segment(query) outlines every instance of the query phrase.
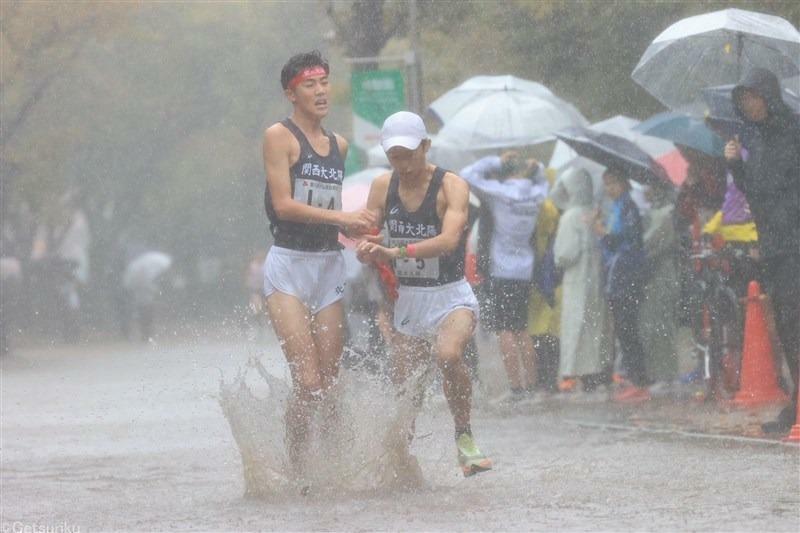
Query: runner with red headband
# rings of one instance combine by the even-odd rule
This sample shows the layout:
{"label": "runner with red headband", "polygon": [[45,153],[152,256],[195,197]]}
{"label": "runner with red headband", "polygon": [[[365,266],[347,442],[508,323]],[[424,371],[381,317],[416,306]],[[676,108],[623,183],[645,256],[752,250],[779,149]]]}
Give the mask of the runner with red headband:
{"label": "runner with red headband", "polygon": [[290,117],[267,128],[264,135],[263,152],[266,175],[265,207],[274,239],[264,265],[264,288],[268,313],[290,368],[293,386],[286,413],[286,441],[289,458],[299,482],[304,485],[303,465],[311,420],[322,399],[336,380],[343,348],[344,316],[342,301],[345,283],[345,268],[338,237],[340,231],[355,237],[370,231],[375,226],[376,216],[365,209],[345,213],[341,209],[341,190],[348,144],[340,135],[324,130],[321,123],[329,111],[329,67],[318,51],[293,56],[282,69],[281,82],[286,96],[294,107]]}

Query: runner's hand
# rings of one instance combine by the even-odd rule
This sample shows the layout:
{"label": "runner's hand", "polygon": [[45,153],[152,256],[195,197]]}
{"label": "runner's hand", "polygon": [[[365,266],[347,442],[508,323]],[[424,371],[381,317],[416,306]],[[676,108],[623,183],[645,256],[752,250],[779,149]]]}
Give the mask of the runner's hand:
{"label": "runner's hand", "polygon": [[359,261],[366,262],[372,261],[379,262],[388,262],[396,258],[399,253],[399,248],[387,248],[379,244],[365,240],[358,243],[356,250]]}
{"label": "runner's hand", "polygon": [[351,236],[360,236],[369,232],[376,225],[377,218],[374,212],[367,209],[362,209],[355,211],[342,213],[343,220],[341,224],[344,234]]}

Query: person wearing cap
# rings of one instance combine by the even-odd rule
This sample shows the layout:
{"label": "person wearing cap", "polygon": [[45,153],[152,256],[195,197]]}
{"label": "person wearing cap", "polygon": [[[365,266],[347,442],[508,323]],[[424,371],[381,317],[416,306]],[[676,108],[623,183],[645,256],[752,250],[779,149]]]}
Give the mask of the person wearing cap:
{"label": "person wearing cap", "polygon": [[472,391],[470,376],[464,360],[464,353],[477,322],[478,302],[464,275],[466,232],[468,214],[469,186],[462,178],[426,161],[430,143],[424,123],[418,115],[403,110],[388,117],[381,128],[381,144],[394,171],[374,179],[366,207],[376,213],[379,225],[385,225],[388,235],[388,245],[382,245],[382,236],[364,238],[357,246],[358,258],[363,261],[392,262],[399,284],[394,314],[394,326],[398,333],[393,358],[392,378],[398,386],[406,385],[415,371],[433,354],[444,378],[444,392],[454,420],[458,461],[465,476],[491,469],[492,463],[477,447],[471,434],[470,421]]}
{"label": "person wearing cap", "polygon": [[293,55],[281,70],[281,84],[294,109],[291,116],[267,128],[264,135],[263,152],[266,175],[265,206],[274,240],[264,263],[264,290],[267,310],[290,369],[292,381],[292,391],[286,410],[286,439],[289,458],[296,475],[303,477],[302,464],[313,413],[337,377],[343,348],[344,314],[342,301],[345,283],[345,268],[338,237],[340,230],[356,237],[374,227],[375,216],[365,209],[344,213],[341,209],[341,190],[348,144],[340,135],[324,130],[321,123],[329,111],[329,67],[318,51]]}

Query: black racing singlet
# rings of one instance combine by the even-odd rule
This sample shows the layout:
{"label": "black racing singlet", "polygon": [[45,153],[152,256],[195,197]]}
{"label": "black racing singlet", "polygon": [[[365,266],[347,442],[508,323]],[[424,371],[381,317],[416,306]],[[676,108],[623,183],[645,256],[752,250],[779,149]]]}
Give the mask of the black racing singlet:
{"label": "black racing singlet", "polygon": [[[280,122],[293,133],[300,145],[300,157],[290,169],[291,192],[294,200],[317,207],[336,210],[341,210],[341,192],[344,173],[344,162],[339,151],[337,140],[334,134],[323,131],[330,141],[330,149],[327,157],[320,156],[313,148],[303,133],[289,118]],[[273,207],[268,185],[265,190],[265,207],[274,239],[275,245],[295,250],[308,251],[323,251],[338,250],[342,248],[338,241],[339,230],[337,226],[325,224],[312,224],[280,220]]]}
{"label": "black racing singlet", "polygon": [[[418,209],[413,214],[406,210],[399,197],[399,178],[393,172],[388,189],[386,200],[386,224],[389,236],[389,246],[399,246],[431,238],[441,233],[442,225],[436,209],[436,201],[446,170],[436,167],[424,198]],[[464,276],[465,250],[467,235],[464,231],[458,246],[452,253],[435,258],[414,258],[398,259],[394,261],[395,272],[401,285],[426,287],[442,285],[461,280]]]}

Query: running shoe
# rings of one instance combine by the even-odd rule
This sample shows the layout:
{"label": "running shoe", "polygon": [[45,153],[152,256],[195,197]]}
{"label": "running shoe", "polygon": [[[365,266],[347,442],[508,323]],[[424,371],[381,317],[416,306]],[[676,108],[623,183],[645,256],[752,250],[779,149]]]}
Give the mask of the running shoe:
{"label": "running shoe", "polygon": [[491,470],[492,466],[491,460],[486,457],[479,449],[475,443],[471,435],[467,433],[462,433],[458,438],[456,442],[458,451],[458,461],[465,478],[480,472]]}

